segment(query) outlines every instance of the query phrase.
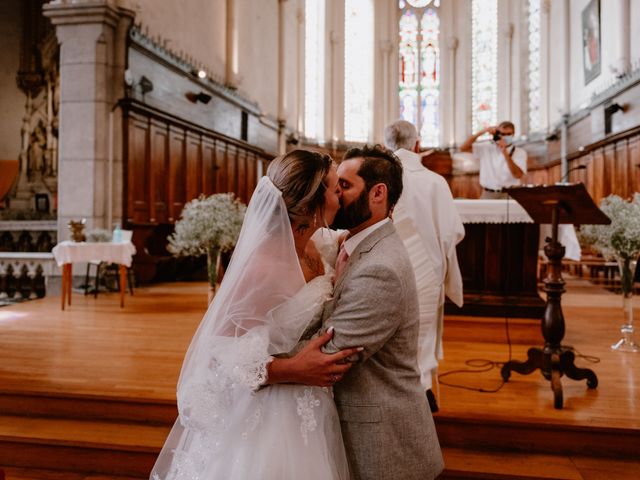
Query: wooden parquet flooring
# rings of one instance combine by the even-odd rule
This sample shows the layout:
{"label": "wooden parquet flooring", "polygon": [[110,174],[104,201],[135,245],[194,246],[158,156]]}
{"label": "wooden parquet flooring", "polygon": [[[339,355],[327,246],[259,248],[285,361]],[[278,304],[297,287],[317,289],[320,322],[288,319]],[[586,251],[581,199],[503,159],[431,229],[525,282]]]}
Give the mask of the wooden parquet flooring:
{"label": "wooden parquet flooring", "polygon": [[206,308],[206,284],[180,283],[137,288],[134,296],[128,296],[125,308],[120,310],[116,294],[102,294],[96,299],[74,293],[72,306],[64,311],[60,310],[57,297],[50,297],[0,309],[0,388],[4,391],[58,393],[68,395],[86,395],[98,398],[148,399],[174,401],[176,383],[184,354]]}
{"label": "wooden parquet flooring", "polygon": [[[595,390],[588,390],[585,381],[576,381],[563,377],[564,407],[561,411],[553,408],[553,396],[549,384],[538,371],[528,375],[513,373],[509,381],[496,393],[483,393],[455,388],[442,385],[440,391],[441,414],[472,418],[477,417],[498,419],[507,418],[514,421],[596,427],[619,428],[640,430],[640,354],[615,352],[609,347],[620,338],[619,327],[623,320],[621,298],[611,292],[592,286],[585,280],[569,280],[563,302],[566,331],[563,344],[572,346],[581,354],[599,358],[599,363],[591,363],[582,358],[575,360],[578,366],[592,369],[598,377],[599,385]],[[444,358],[440,365],[440,374],[453,370],[469,368],[464,362],[471,359],[485,359],[497,362],[508,361],[508,349],[503,319],[491,319],[494,326],[494,338],[474,342],[474,332],[470,330],[466,341],[449,319],[445,320]],[[501,385],[499,367],[486,373],[449,375],[442,381],[491,390]],[[532,322],[529,328],[531,334],[513,338],[512,359],[526,361],[526,352],[530,346],[542,347],[543,343],[539,322]],[[640,299],[635,297],[635,307],[640,318]],[[535,334],[538,338],[537,343],[530,343]],[[636,338],[640,339],[640,327]],[[520,332],[527,327],[519,326]]]}
{"label": "wooden parquet flooring", "polygon": [[[86,478],[80,472],[96,472],[95,480],[120,475],[145,479],[175,416],[175,388],[185,350],[206,309],[207,286],[202,283],[177,283],[138,288],[120,310],[117,295],[84,296],[74,293],[72,306],[63,312],[56,296],[0,309],[0,468],[5,467],[10,479]],[[609,346],[617,340],[622,314],[620,297],[580,279],[569,281],[563,303],[567,331],[564,342],[586,355],[598,357],[600,362],[592,365],[581,358],[576,363],[594,369],[600,380],[597,390],[588,390],[585,383],[563,378],[565,409],[555,411],[549,383],[537,372],[526,376],[515,374],[497,393],[484,393],[443,385],[448,382],[491,390],[501,385],[499,367],[483,373],[467,373],[445,376],[439,390],[440,411],[435,418],[447,465],[444,478],[563,478],[574,479],[640,478],[640,355],[612,352]],[[503,318],[446,317],[443,361],[440,373],[467,368],[465,362],[474,358],[504,363],[508,355]],[[529,346],[541,346],[542,340],[537,320],[510,319],[513,359],[524,360]],[[640,302],[635,301],[640,318]]]}

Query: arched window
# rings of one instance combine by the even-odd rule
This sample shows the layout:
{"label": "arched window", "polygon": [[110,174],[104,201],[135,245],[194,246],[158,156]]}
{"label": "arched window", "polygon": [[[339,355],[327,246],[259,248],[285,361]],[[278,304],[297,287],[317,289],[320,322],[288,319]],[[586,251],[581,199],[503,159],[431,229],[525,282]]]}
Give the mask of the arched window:
{"label": "arched window", "polygon": [[373,77],[374,27],[374,0],[345,0],[345,64],[344,87],[344,136],[346,141],[368,142],[370,138],[373,122],[373,89],[374,81]]}
{"label": "arched window", "polygon": [[325,107],[324,94],[325,50],[325,0],[306,0],[305,5],[305,63],[304,67],[305,83],[304,114],[304,133],[307,138],[320,140],[324,139],[324,111]]}
{"label": "arched window", "polygon": [[474,132],[495,124],[497,119],[497,0],[472,0],[472,128]]}
{"label": "arched window", "polygon": [[541,97],[540,66],[541,26],[541,0],[527,0],[528,38],[528,128],[529,132],[534,132],[540,130],[541,126],[541,113],[540,109]]}
{"label": "arched window", "polygon": [[440,127],[439,101],[440,97],[440,64],[439,21],[438,9],[441,0],[398,0],[401,13],[399,24],[399,77],[400,117],[414,124],[420,133],[421,144],[429,146],[439,145]]}

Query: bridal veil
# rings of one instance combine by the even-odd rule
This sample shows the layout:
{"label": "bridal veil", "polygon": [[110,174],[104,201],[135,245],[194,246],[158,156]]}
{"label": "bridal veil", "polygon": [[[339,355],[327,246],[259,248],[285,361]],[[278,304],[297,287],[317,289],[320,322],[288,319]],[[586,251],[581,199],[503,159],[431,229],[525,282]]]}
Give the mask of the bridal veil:
{"label": "bridal veil", "polygon": [[281,308],[304,287],[305,282],[296,253],[290,220],[281,193],[266,175],[260,180],[249,204],[237,245],[221,285],[193,338],[184,361],[177,387],[178,418],[152,472],[152,479],[169,480],[187,478],[198,478],[210,457],[224,439],[224,432],[235,404],[258,388],[266,380],[266,369],[271,355],[290,351],[296,344],[305,327],[305,307],[300,305],[283,313]]}

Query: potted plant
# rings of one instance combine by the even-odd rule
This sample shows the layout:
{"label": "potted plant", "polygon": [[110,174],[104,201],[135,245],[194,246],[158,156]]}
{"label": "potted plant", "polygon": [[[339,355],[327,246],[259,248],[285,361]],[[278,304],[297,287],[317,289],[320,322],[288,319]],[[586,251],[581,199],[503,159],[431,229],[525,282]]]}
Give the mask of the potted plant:
{"label": "potted plant", "polygon": [[187,203],[181,213],[180,219],[176,222],[174,233],[168,237],[169,242],[168,249],[172,254],[182,256],[194,256],[206,254],[207,258],[209,287],[209,300],[210,302],[221,280],[221,272],[220,257],[223,252],[229,252],[234,248],[240,233],[246,209],[245,205],[236,198],[233,193],[222,193],[209,196],[202,196]]}
{"label": "potted plant", "polygon": [[627,201],[616,195],[610,195],[601,201],[600,208],[611,220],[611,225],[583,225],[580,229],[580,235],[581,243],[598,251],[606,258],[616,260],[620,269],[621,285],[625,315],[625,322],[621,328],[622,338],[611,348],[622,351],[639,352],[640,348],[634,340],[633,314],[632,301],[634,281],[638,257],[640,253],[640,194],[636,193],[631,200]]}

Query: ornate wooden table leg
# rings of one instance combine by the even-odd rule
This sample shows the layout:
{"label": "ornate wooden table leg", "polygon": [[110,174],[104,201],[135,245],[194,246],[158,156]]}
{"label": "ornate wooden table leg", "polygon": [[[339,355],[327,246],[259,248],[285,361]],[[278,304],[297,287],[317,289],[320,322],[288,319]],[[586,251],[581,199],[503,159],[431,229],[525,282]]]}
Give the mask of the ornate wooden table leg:
{"label": "ornate wooden table leg", "polygon": [[531,347],[527,353],[527,359],[525,362],[511,361],[504,364],[501,370],[501,375],[505,383],[510,378],[511,370],[524,375],[528,374],[537,369],[542,369],[543,365],[543,351],[539,348]]}
{"label": "ornate wooden table leg", "polygon": [[61,310],[65,310],[66,293],[67,273],[67,264],[63,264],[62,267],[61,289]]}
{"label": "ornate wooden table leg", "polygon": [[119,266],[120,282],[120,305],[122,309],[124,306],[124,302],[126,287],[127,266],[121,265]]}
{"label": "ornate wooden table leg", "polygon": [[565,350],[560,356],[560,367],[564,374],[570,379],[577,380],[587,379],[587,384],[588,388],[593,389],[597,388],[598,384],[598,380],[597,377],[593,371],[589,369],[581,368],[576,367],[574,363],[575,356],[573,352],[569,350]]}
{"label": "ornate wooden table leg", "polygon": [[70,306],[72,302],[72,263],[68,263],[67,266],[68,271],[67,284],[67,304]]}

